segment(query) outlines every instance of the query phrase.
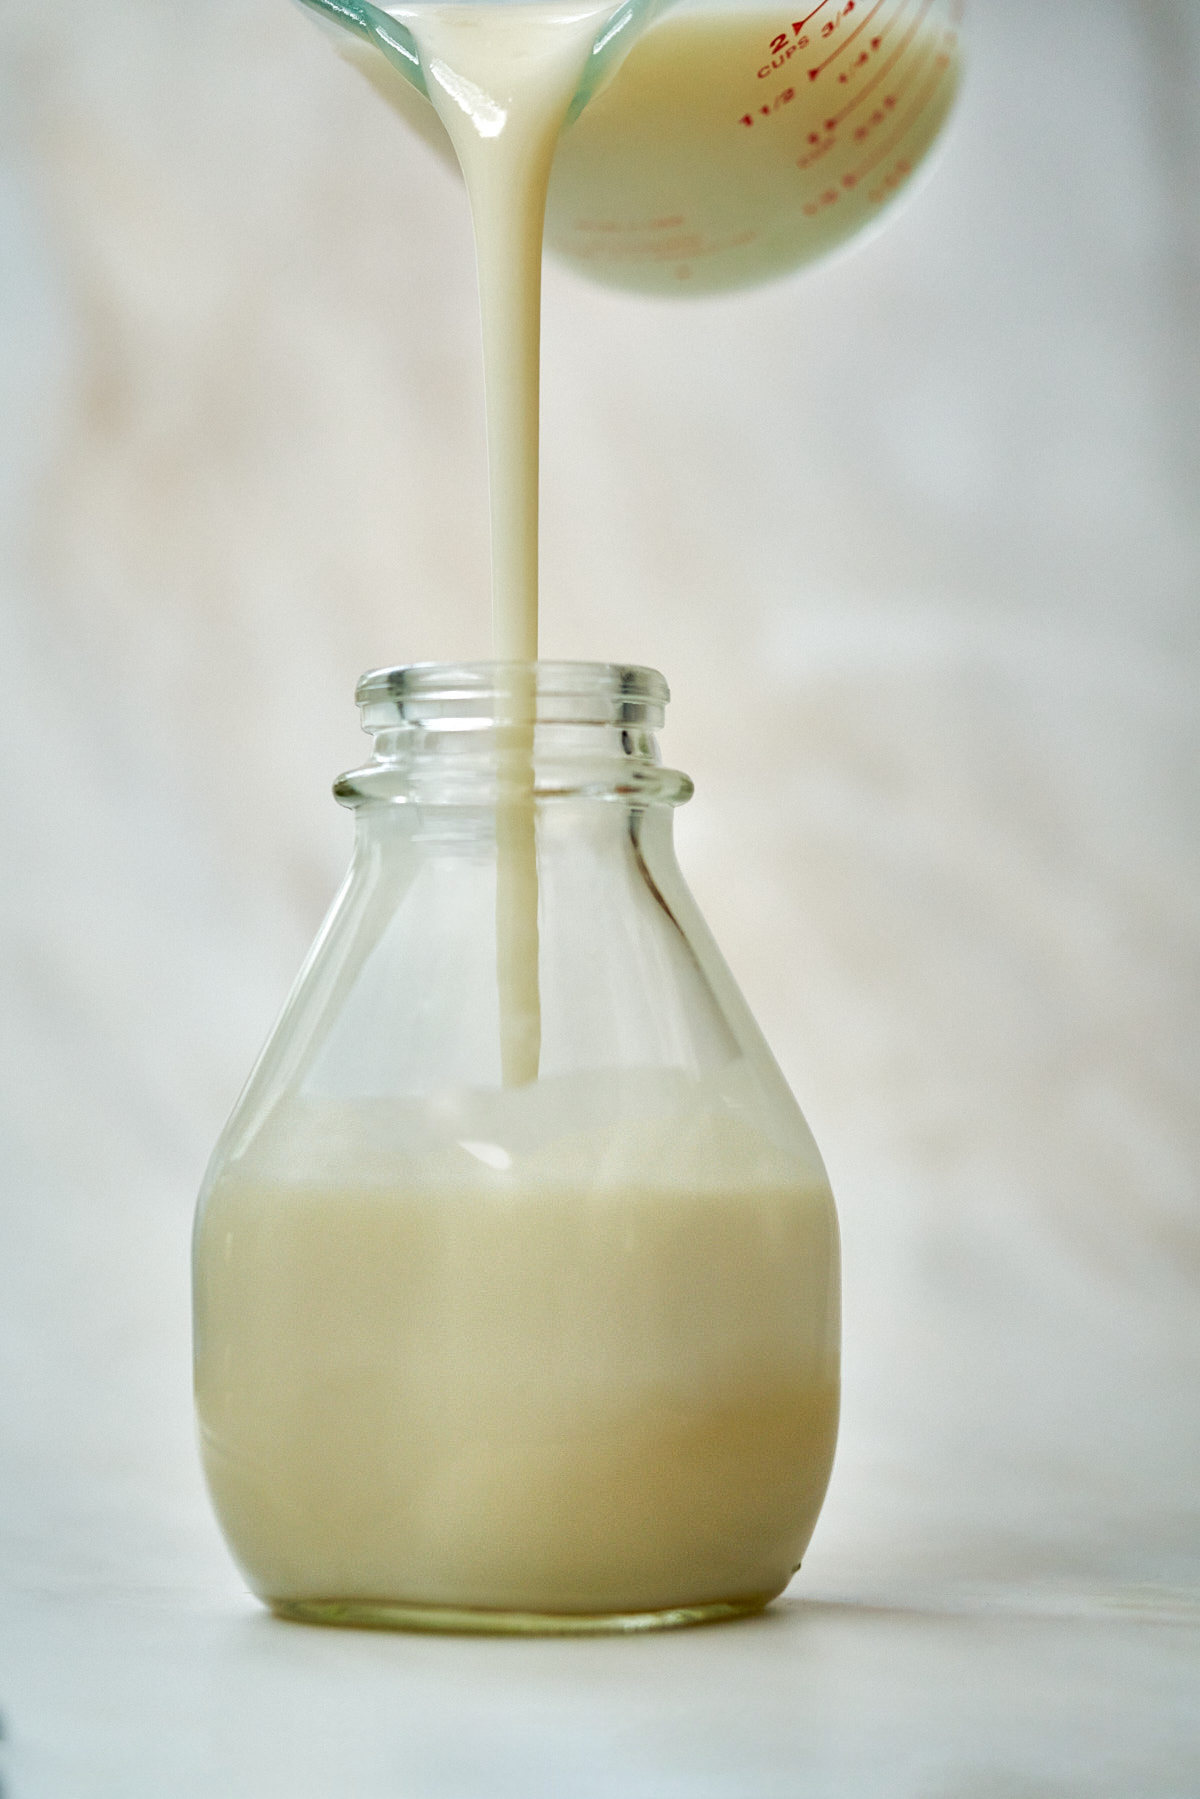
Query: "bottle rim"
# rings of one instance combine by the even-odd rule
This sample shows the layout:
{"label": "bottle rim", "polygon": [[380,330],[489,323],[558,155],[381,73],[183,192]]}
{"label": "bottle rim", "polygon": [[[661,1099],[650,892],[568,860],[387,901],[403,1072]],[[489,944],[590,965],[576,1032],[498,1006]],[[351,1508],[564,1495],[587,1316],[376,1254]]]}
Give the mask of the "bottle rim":
{"label": "bottle rim", "polygon": [[560,661],[422,663],[372,669],[360,678],[355,693],[364,730],[371,731],[455,719],[485,722],[509,721],[518,713],[538,724],[640,725],[651,730],[661,728],[670,693],[666,679],[655,669],[638,665]]}

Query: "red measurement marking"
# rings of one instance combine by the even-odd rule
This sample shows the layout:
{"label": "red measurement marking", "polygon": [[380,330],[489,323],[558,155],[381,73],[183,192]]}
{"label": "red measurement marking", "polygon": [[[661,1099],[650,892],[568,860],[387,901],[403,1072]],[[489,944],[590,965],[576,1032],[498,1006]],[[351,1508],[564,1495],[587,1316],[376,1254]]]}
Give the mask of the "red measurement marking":
{"label": "red measurement marking", "polygon": [[[933,76],[915,103],[902,118],[892,136],[884,142],[872,157],[854,172],[860,180],[880,164],[904,138],[911,126],[936,91],[950,65],[950,57],[943,52],[935,56]],[[882,193],[874,193],[869,196],[873,201],[882,197]]]}
{"label": "red measurement marking", "polygon": [[796,160],[796,166],[802,170],[807,169],[826,155],[838,142],[837,136],[832,135],[822,138],[819,133],[809,133],[808,144],[816,146]]}
{"label": "red measurement marking", "polygon": [[[776,96],[771,103],[762,105],[755,109],[757,114],[764,117],[769,117],[782,106],[792,101],[795,97],[795,89],[789,87]],[[739,122],[748,127],[752,126],[756,122],[754,114],[748,113],[741,116]]]}
{"label": "red measurement marking", "polygon": [[885,2],[885,0],[876,0],[876,4],[857,27],[853,30],[823,62],[807,71],[809,79],[815,81],[855,40],[867,27]]}
{"label": "red measurement marking", "polygon": [[[808,24],[823,11],[831,0],[820,0],[820,4],[802,18],[791,22],[791,41],[786,30],[773,36],[768,47],[768,54],[773,60],[758,70],[759,79],[767,78],[773,68],[778,69],[797,51],[808,47],[810,40],[808,36],[803,35]],[[827,38],[832,35],[841,21],[856,10],[858,0],[846,0],[833,20],[827,21],[820,29],[820,35]]]}
{"label": "red measurement marking", "polygon": [[[921,62],[914,74],[920,76],[932,67],[933,75],[913,104],[901,117],[896,129],[882,144],[870,159],[841,178],[841,188],[849,191],[891,154],[907,134],[912,125],[934,94],[952,63],[950,55],[935,48],[931,57]],[[796,161],[801,170],[809,167],[837,142],[836,126],[853,107],[835,119],[826,120],[825,127],[828,134],[822,138],[819,132],[808,133],[808,144],[817,146]],[[895,187],[901,178],[911,172],[911,163],[905,158],[888,177],[885,186],[869,193],[868,199],[875,204],[884,197],[885,189]],[[841,196],[832,190],[827,190],[803,208],[806,216],[814,216]],[[869,129],[873,130],[888,112],[892,112],[898,103],[896,96],[889,95],[881,108],[871,118]],[[910,79],[900,95],[901,100],[912,94],[916,82]],[[943,41],[952,46],[956,40],[954,33],[945,33]],[[929,10],[932,0],[925,0],[920,18]],[[854,134],[857,140],[867,134],[861,131]]]}
{"label": "red measurement marking", "polygon": [[862,143],[882,124],[887,120],[889,114],[895,109],[897,102],[895,94],[887,94],[874,111],[870,114],[866,122],[855,129],[853,136],[855,143]]}
{"label": "red measurement marking", "polygon": [[[862,51],[852,65],[852,69],[862,68],[869,62],[871,53],[879,48],[881,39],[876,38],[871,41],[870,49]],[[839,84],[848,85],[851,75],[844,71],[838,75]]]}
{"label": "red measurement marking", "polygon": [[685,224],[685,215],[673,215],[645,220],[629,220],[576,218],[573,229],[580,232],[604,234],[626,234],[646,231],[677,230]]}
{"label": "red measurement marking", "polygon": [[825,21],[820,28],[819,35],[823,38],[830,39],[844,18],[856,11],[856,0],[846,0],[846,2],[832,19]]}
{"label": "red measurement marking", "polygon": [[841,196],[837,188],[831,188],[826,190],[815,200],[806,204],[803,209],[805,216],[812,217],[816,215],[826,208],[837,203]]}
{"label": "red measurement marking", "polygon": [[[884,81],[911,44],[929,12],[934,0],[925,0],[919,12],[913,21],[898,46],[873,77],[859,89],[854,98],[842,111],[826,122],[827,128],[832,129],[843,121]],[[887,35],[885,28],[881,35]]]}

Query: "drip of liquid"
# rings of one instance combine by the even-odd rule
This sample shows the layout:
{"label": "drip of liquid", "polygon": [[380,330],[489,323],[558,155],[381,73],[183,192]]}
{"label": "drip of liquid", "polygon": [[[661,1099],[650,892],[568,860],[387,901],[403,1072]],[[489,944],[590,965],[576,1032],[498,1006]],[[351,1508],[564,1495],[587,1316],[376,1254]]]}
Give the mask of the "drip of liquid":
{"label": "drip of liquid", "polygon": [[539,396],[541,267],[546,197],[556,142],[600,25],[612,10],[611,0],[528,0],[516,5],[470,4],[390,6],[388,12],[407,25],[419,49],[429,93],[462,168],[472,212],[482,319],[491,519],[493,653],[498,662],[515,665],[501,684],[497,723],[499,794],[497,806],[497,956],[503,1084],[518,1086],[537,1078],[540,1054],[534,729],[535,691],[529,668],[538,655]]}

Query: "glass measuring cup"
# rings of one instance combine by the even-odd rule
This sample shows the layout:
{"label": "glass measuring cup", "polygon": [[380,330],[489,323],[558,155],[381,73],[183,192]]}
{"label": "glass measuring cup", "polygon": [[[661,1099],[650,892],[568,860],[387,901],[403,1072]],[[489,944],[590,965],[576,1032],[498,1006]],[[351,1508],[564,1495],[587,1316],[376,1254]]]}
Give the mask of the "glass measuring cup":
{"label": "glass measuring cup", "polygon": [[[872,224],[911,180],[941,133],[959,84],[961,0],[798,0],[794,12],[757,0],[624,0],[599,30],[559,143],[549,193],[544,242],[555,255],[589,278],[618,287],[667,294],[710,292],[769,280],[813,261]],[[299,0],[338,30],[338,46],[414,129],[451,162],[454,153],[427,96],[419,48],[400,18],[366,0]],[[526,0],[482,0],[484,5],[522,4]]]}

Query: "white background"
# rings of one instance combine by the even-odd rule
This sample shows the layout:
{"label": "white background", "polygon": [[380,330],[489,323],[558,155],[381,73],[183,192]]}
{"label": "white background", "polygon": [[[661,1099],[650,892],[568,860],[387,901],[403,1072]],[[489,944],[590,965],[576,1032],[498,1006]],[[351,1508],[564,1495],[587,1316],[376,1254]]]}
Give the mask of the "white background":
{"label": "white background", "polygon": [[759,1623],[639,1643],[501,1645],[327,1634],[269,1623],[244,1595],[207,1512],[191,1440],[186,1264],[191,1205],[209,1149],[342,871],[350,830],[327,785],[361,758],[351,688],[367,665],[487,653],[485,466],[473,270],[462,191],[283,0],[6,0],[0,15],[0,968],[0,1700],[4,1799],[532,1794],[929,1799],[1193,1798],[1200,1789],[1200,1208],[1197,1204],[1200,464],[1200,18],[1191,0],[974,0],[968,83],[937,171],[876,239],[803,278],[728,300],[648,303],[548,273],[545,328],[544,653],[655,663],[676,691],[663,748],[699,785],[679,828],[684,867],[816,1131],[839,1195],[846,1249],[846,1411],[838,1468],[806,1569],[785,1604]]}

